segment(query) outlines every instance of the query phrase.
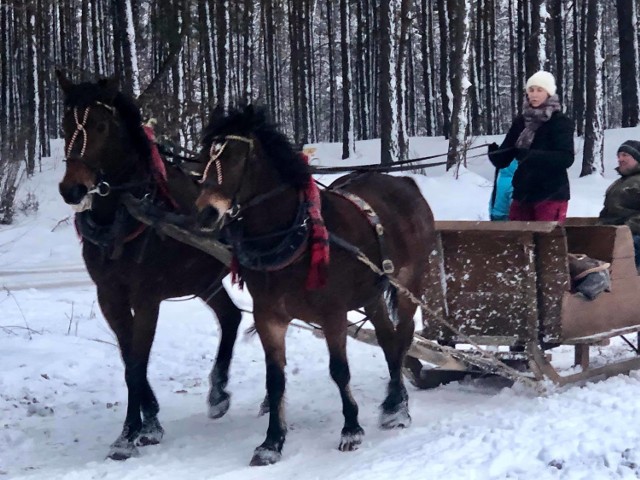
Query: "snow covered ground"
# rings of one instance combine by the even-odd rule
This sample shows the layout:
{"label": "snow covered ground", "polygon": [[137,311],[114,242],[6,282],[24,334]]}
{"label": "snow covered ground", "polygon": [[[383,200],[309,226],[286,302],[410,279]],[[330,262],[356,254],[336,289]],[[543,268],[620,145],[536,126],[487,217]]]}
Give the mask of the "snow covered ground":
{"label": "snow covered ground", "polygon": [[[54,157],[43,161],[43,171],[24,185],[20,195],[35,194],[40,205],[36,214],[21,216],[15,224],[0,229],[0,478],[77,479],[304,479],[579,479],[640,478],[640,373],[582,386],[575,386],[541,397],[521,386],[508,387],[496,380],[465,381],[423,392],[409,386],[413,426],[403,431],[383,431],[377,428],[378,406],[384,397],[387,375],[382,350],[349,339],[353,394],[361,409],[360,419],[367,436],[357,452],[342,453],[337,450],[342,422],[339,394],[329,375],[325,343],[306,330],[288,329],[287,402],[288,436],[281,463],[256,469],[247,466],[253,450],[264,438],[268,418],[256,416],[264,393],[264,357],[257,337],[238,339],[231,371],[232,406],[226,416],[216,421],[206,418],[207,377],[218,345],[218,329],[215,319],[199,301],[164,301],[148,374],[161,406],[160,419],[167,433],[161,445],[142,448],[141,456],[122,463],[104,459],[109,445],[120,433],[126,410],[126,394],[121,363],[115,341],[98,308],[94,288],[83,268],[78,240],[70,220],[71,211],[57,195],[57,184],[63,173],[61,143],[54,144]],[[438,219],[486,219],[493,170],[485,156],[472,159],[456,180],[441,167],[415,177]],[[572,184],[571,216],[596,216],[601,207],[604,191],[615,177],[615,151],[622,140],[640,138],[640,128],[607,131],[605,175],[578,179],[579,160],[571,170]],[[340,145],[316,144],[316,163],[328,165],[377,162],[378,141],[358,142],[358,159],[340,161]],[[443,138],[418,138],[411,141],[412,158],[447,151]],[[601,358],[628,355],[628,348],[616,340],[611,347],[599,347]],[[241,306],[251,307],[251,300],[246,292],[231,292]],[[562,349],[555,357],[569,366],[571,352]],[[244,316],[243,327],[251,325],[251,315]],[[477,138],[478,145],[494,138]],[[581,158],[581,145],[577,143],[577,159]]]}

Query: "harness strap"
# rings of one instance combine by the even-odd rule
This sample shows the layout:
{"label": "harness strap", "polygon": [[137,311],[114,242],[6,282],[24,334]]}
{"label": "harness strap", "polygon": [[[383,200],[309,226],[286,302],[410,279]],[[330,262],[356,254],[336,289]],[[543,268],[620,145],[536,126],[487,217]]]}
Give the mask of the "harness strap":
{"label": "harness strap", "polygon": [[[388,255],[388,251],[386,244],[384,232],[384,228],[381,223],[379,217],[373,208],[362,198],[350,192],[339,189],[333,189],[328,191],[339,195],[353,203],[365,216],[368,221],[373,228],[378,240],[382,262],[382,271],[386,274],[393,274],[395,270],[394,264]],[[332,234],[332,240],[334,237]]]}
{"label": "harness strap", "polygon": [[[298,261],[306,250],[309,238],[309,226],[307,205],[301,193],[298,210],[292,226],[285,230],[266,235],[255,237],[244,237],[241,222],[232,222],[223,227],[222,232],[226,240],[231,244],[235,254],[236,265],[232,267],[232,271],[239,273],[240,266],[253,270],[269,272],[280,270]],[[265,249],[259,246],[259,242],[267,238],[282,236],[282,240],[269,249]]]}

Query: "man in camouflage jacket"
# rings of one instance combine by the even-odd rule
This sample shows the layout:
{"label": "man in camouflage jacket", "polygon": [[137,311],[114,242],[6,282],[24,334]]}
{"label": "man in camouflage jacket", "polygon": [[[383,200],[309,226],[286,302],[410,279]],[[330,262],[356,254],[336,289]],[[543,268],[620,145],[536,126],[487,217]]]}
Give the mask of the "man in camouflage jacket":
{"label": "man in camouflage jacket", "polygon": [[611,184],[605,193],[604,207],[599,215],[599,223],[611,225],[627,225],[630,229],[634,240],[636,266],[640,268],[640,141],[628,140],[620,146],[617,153],[618,159],[618,165],[617,170],[621,177]]}

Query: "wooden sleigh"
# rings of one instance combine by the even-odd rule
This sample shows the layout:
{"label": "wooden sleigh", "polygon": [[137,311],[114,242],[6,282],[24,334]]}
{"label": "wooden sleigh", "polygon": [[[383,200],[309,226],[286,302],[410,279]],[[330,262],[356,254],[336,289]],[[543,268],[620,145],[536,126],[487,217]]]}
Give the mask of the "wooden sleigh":
{"label": "wooden sleigh", "polygon": [[[439,351],[433,344],[458,348],[472,340],[475,344],[489,349],[504,363],[514,366],[536,380],[548,379],[559,385],[600,377],[604,378],[640,368],[640,356],[635,352],[628,358],[597,367],[590,367],[590,346],[607,344],[610,338],[640,331],[640,278],[635,267],[633,242],[628,226],[596,226],[595,219],[573,218],[560,227],[554,222],[480,222],[464,221],[436,222],[439,233],[439,251],[432,256],[436,267],[431,289],[423,295],[428,307],[423,309],[423,329],[418,333],[406,365],[409,376],[417,387],[428,388],[480,371],[473,361],[474,349],[467,349],[460,355]],[[581,254],[610,263],[611,288],[591,301],[572,291],[567,256],[568,252]],[[573,345],[578,373],[563,375],[552,365],[549,350],[560,345]],[[454,328],[445,326],[443,319]],[[422,365],[423,360],[433,367]]]}
{"label": "wooden sleigh", "polygon": [[[430,288],[422,295],[422,329],[416,333],[405,364],[405,373],[418,388],[430,388],[471,375],[502,372],[484,360],[488,356],[520,372],[523,377],[539,380],[548,379],[558,385],[624,373],[640,367],[640,357],[636,351],[628,358],[597,367],[590,366],[590,347],[606,344],[610,338],[640,332],[640,279],[635,266],[633,240],[627,226],[599,226],[594,218],[569,218],[563,227],[554,222],[437,221],[438,247],[432,254],[427,271]],[[610,264],[611,289],[590,300],[572,292],[567,253],[580,253]],[[167,235],[199,248],[229,264],[230,252],[219,243],[151,215],[136,199],[128,198],[127,206],[132,215]],[[581,367],[579,372],[562,376],[553,365],[550,350],[561,345],[573,345],[575,364]],[[376,344],[374,331],[355,327],[348,331],[352,337],[369,344]],[[481,359],[477,347],[490,352]],[[477,348],[469,348],[471,341]]]}

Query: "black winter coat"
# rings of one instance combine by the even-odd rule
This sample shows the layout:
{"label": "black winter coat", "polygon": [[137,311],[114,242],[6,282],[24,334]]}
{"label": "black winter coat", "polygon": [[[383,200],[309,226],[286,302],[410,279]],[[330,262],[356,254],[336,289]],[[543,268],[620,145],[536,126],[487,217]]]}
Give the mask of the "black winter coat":
{"label": "black winter coat", "polygon": [[524,118],[521,114],[515,118],[501,146],[496,151],[489,153],[489,160],[498,168],[503,168],[510,164],[515,157],[520,163],[513,177],[513,199],[523,202],[539,202],[545,200],[570,200],[570,193],[567,169],[573,164],[574,158],[573,133],[574,128],[572,120],[561,112],[554,112],[550,119],[539,127],[529,149],[516,149],[515,144],[525,125]]}

